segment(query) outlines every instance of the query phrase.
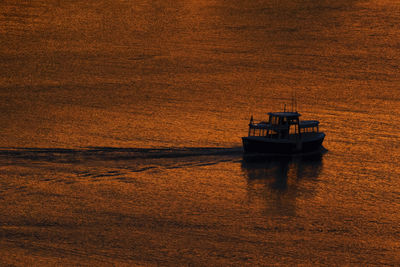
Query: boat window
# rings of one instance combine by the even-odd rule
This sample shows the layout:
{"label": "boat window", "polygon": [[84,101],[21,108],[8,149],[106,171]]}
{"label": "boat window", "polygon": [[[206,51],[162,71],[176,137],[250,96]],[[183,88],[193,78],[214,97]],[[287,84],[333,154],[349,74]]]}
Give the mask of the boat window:
{"label": "boat window", "polygon": [[298,128],[297,124],[292,124],[294,125],[290,125],[289,132],[291,134],[297,134],[298,132]]}
{"label": "boat window", "polygon": [[275,125],[279,124],[279,118],[274,116],[272,116],[271,119],[271,124]]}

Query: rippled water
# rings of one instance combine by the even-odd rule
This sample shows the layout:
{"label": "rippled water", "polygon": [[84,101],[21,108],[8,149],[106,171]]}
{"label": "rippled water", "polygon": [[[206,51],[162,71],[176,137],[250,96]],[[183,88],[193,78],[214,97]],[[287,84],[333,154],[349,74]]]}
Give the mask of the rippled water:
{"label": "rippled water", "polygon": [[[397,122],[399,116],[400,6],[395,1],[373,0],[332,1],[328,0],[238,1],[209,0],[201,1],[39,1],[7,1],[0,2],[0,263],[15,265],[220,265],[318,264],[327,265],[397,265],[400,261],[400,128]],[[289,107],[293,93],[297,95],[298,109],[304,119],[318,119],[326,136],[324,145],[328,152],[320,156],[284,158],[243,157],[240,137],[247,134],[247,126],[250,115],[262,120],[267,112],[281,110],[286,103]]]}

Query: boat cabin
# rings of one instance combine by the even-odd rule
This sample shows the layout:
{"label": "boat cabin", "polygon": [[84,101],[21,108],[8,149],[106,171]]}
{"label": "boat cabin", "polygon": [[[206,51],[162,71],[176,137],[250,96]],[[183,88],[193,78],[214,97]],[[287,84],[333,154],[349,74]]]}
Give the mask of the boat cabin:
{"label": "boat cabin", "polygon": [[302,116],[297,112],[272,112],[267,114],[269,115],[268,121],[254,122],[253,118],[252,116],[249,125],[249,129],[248,136],[258,136],[267,138],[280,139],[292,139],[301,138],[302,135],[307,135],[311,133],[319,133],[319,122],[314,120],[306,121],[300,121],[299,117]]}

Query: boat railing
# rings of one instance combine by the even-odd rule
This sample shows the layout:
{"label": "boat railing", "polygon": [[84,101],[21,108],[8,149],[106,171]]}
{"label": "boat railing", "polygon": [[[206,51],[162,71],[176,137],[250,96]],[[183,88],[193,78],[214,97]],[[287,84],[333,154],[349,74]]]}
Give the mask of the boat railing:
{"label": "boat railing", "polygon": [[263,121],[255,122],[252,118],[249,124],[249,126],[248,136],[257,136],[275,139],[280,139],[284,138],[285,139],[294,138],[294,135],[289,134],[290,125],[288,124],[275,124]]}
{"label": "boat railing", "polygon": [[282,139],[297,140],[305,134],[319,132],[319,122],[315,120],[311,120],[301,121],[297,123],[289,123],[277,124],[269,122],[263,121],[256,121],[251,119],[249,126],[248,136],[258,136],[267,138],[278,139]]}
{"label": "boat railing", "polygon": [[250,122],[249,124],[249,128],[254,129],[261,129],[278,130],[284,130],[289,129],[290,124],[274,124],[268,123],[264,121],[260,121],[262,122]]}
{"label": "boat railing", "polygon": [[300,133],[306,133],[315,132],[319,132],[319,121],[315,120],[309,120],[305,121],[301,121],[299,124],[299,127]]}

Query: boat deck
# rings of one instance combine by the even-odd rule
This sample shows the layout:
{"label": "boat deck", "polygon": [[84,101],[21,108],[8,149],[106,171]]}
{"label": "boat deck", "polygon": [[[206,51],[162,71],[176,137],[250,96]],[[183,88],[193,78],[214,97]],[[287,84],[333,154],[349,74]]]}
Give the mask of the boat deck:
{"label": "boat deck", "polygon": [[285,138],[279,138],[278,135],[271,135],[270,137],[264,136],[252,136],[246,137],[254,140],[265,141],[286,142],[296,142],[300,140],[303,142],[311,141],[315,139],[319,139],[326,134],[319,132],[310,132],[308,133],[303,133],[302,132],[301,137],[297,134],[289,134],[289,136]]}

